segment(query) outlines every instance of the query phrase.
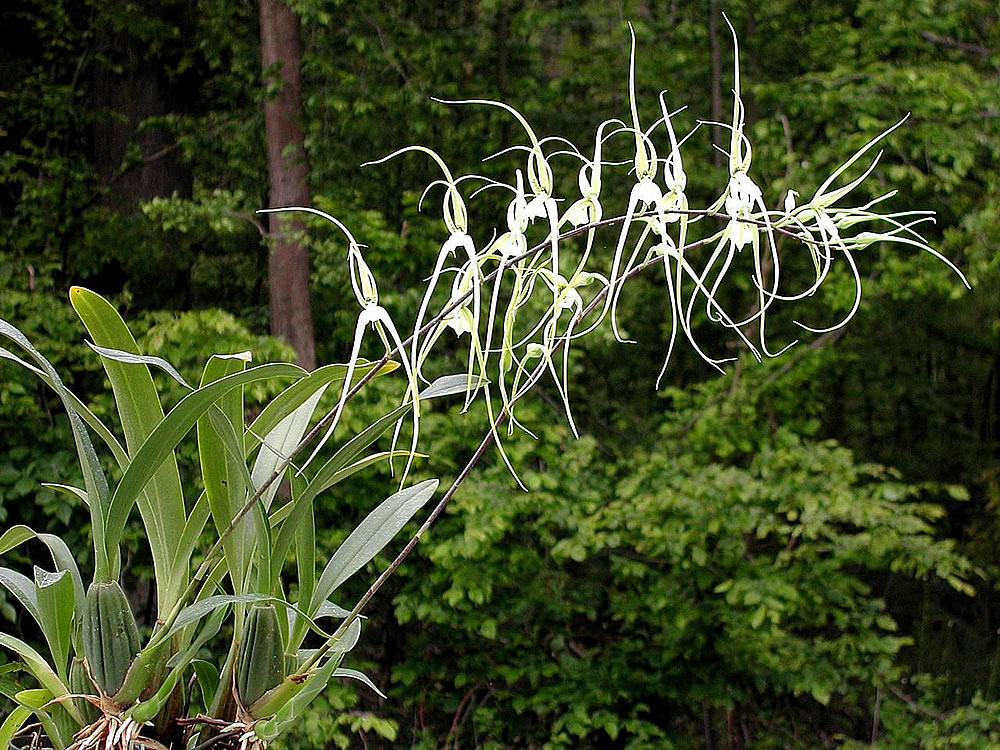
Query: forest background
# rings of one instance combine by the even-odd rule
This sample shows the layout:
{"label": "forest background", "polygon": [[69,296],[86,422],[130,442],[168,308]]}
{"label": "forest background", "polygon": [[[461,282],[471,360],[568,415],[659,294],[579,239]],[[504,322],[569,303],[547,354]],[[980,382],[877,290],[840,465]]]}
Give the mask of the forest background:
{"label": "forest background", "polygon": [[[674,119],[682,133],[702,119],[724,120],[731,104],[732,46],[720,14],[725,10],[740,35],[744,98],[756,177],[772,207],[792,188],[811,192],[850,153],[908,113],[870,181],[869,198],[898,187],[892,207],[933,209],[938,221],[924,235],[972,281],[967,293],[943,264],[900,245],[875,245],[860,257],[867,292],[848,330],[807,339],[780,359],[758,365],[745,356],[721,378],[690,352],[677,351],[658,393],[654,387],[670,325],[656,273],[635,281],[620,314],[635,345],[621,347],[607,334],[578,344],[571,368],[579,441],[560,418],[557,392],[544,384],[521,418],[540,433],[509,440],[508,451],[531,492],[520,492],[498,460],[477,471],[369,614],[366,636],[353,659],[390,695],[387,701],[349,684],[331,688],[286,746],[742,748],[853,746],[977,748],[1000,742],[1000,517],[1000,7],[988,0],[557,2],[289,1],[301,43],[293,60],[270,66],[257,3],[246,0],[13,0],[0,9],[0,317],[16,322],[79,393],[91,393],[101,414],[113,410],[98,365],[66,300],[71,283],[113,296],[145,349],[194,376],[209,353],[253,349],[256,361],[310,356],[274,337],[269,290],[294,275],[273,270],[267,225],[253,211],[273,204],[274,159],[300,165],[308,203],[340,217],[364,243],[386,305],[405,320],[417,311],[420,282],[439,250],[437,219],[417,212],[420,192],[434,176],[431,164],[410,158],[360,170],[359,164],[411,143],[431,145],[460,173],[501,170],[482,157],[516,143],[516,123],[499,109],[449,107],[430,98],[497,98],[520,108],[540,133],[566,136],[586,149],[600,120],[627,112],[628,20],[638,35],[637,92],[652,121],[660,89],[688,108]],[[0,365],[0,522],[85,531],[81,506],[39,483],[75,481],[70,438],[50,392],[13,366]],[[306,257],[316,362],[346,359],[355,322],[342,243],[325,227],[307,222],[286,243]],[[483,430],[484,414],[429,413],[418,477],[455,475]],[[331,551],[390,481],[386,469],[316,504],[324,551]],[[728,174],[712,144],[727,135],[703,126],[684,147],[692,203],[709,202]],[[276,146],[264,113],[287,92],[278,75],[299,68],[301,149]],[[853,280],[845,273],[810,309],[836,321],[853,303]],[[138,610],[150,617],[149,561],[133,554],[127,565]],[[377,389],[348,419],[362,425],[394,397]],[[15,609],[0,597],[0,616],[13,620]],[[22,679],[8,664],[0,684]]]}

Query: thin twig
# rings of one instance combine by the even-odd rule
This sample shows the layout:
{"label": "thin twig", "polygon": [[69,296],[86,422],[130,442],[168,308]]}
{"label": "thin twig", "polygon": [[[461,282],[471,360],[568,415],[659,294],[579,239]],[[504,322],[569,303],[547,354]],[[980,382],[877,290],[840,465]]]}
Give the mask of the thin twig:
{"label": "thin twig", "polygon": [[[481,685],[478,681],[464,695],[457,708],[450,728],[446,736],[445,741],[455,735],[461,725],[463,717],[463,712],[466,706],[470,701],[474,693]],[[457,747],[457,736],[455,740]]]}
{"label": "thin twig", "polygon": [[923,31],[920,35],[924,39],[937,44],[988,57],[993,55],[993,51],[986,47],[978,44],[966,42],[939,35],[929,31]]}
{"label": "thin twig", "polygon": [[907,695],[891,684],[888,688],[895,696],[920,713],[939,721],[943,721],[948,718],[948,714],[942,713],[926,707],[910,696]]}

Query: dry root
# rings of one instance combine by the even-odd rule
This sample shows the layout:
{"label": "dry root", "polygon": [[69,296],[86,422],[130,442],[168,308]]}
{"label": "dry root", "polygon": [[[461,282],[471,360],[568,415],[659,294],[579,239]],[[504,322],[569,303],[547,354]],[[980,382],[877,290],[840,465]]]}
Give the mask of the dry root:
{"label": "dry root", "polygon": [[98,720],[83,728],[74,737],[74,741],[66,750],[168,750],[165,746],[158,742],[142,735],[143,725],[130,718],[125,718],[109,713],[104,713]]}

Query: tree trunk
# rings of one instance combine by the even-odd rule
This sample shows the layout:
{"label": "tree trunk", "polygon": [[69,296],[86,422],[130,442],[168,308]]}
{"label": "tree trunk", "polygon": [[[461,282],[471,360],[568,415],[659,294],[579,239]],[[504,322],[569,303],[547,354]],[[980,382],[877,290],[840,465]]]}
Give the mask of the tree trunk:
{"label": "tree trunk", "polygon": [[[308,205],[307,173],[302,133],[298,124],[301,94],[300,74],[301,50],[298,20],[293,11],[280,0],[259,0],[262,61],[266,87],[277,90],[265,102],[265,122],[271,207]],[[272,243],[268,273],[270,296],[271,332],[289,341],[296,350],[299,364],[307,369],[315,368],[314,336],[309,293],[309,261],[307,252],[294,237],[303,225],[289,214],[274,214],[269,216]]]}
{"label": "tree trunk", "polygon": [[[93,106],[99,114],[90,128],[92,158],[99,173],[110,189],[105,200],[106,204],[125,214],[137,214],[141,202],[175,193],[190,198],[192,183],[190,171],[183,163],[172,134],[164,127],[148,127],[147,120],[184,109],[182,98],[176,86],[167,81],[161,71],[166,65],[159,60],[150,60],[143,41],[124,30],[112,29],[106,18],[95,31],[95,48],[103,63],[95,66],[91,85]],[[140,157],[126,169],[124,160]],[[138,147],[138,155],[129,155],[130,147]]]}

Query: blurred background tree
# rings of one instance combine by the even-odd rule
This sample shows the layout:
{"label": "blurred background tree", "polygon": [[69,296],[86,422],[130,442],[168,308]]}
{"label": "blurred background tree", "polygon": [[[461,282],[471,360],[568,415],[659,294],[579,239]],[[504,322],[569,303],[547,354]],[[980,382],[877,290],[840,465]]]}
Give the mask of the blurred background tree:
{"label": "blurred background tree", "polygon": [[[677,352],[659,394],[653,389],[670,323],[656,273],[632,283],[621,316],[636,344],[623,348],[606,335],[581,343],[570,367],[580,442],[553,421],[551,386],[524,413],[541,439],[511,439],[509,449],[532,492],[520,493],[496,464],[477,474],[370,617],[364,654],[390,701],[345,686],[326,695],[326,709],[291,744],[355,744],[433,747],[817,747],[880,739],[894,747],[937,747],[970,730],[981,748],[999,724],[1000,659],[997,542],[1000,530],[1000,14],[991,0],[899,0],[651,2],[399,2],[286,0],[301,29],[300,154],[281,147],[277,155],[309,166],[307,202],[341,217],[365,244],[386,305],[401,319],[412,316],[442,236],[438,220],[416,209],[434,166],[412,157],[360,170],[359,163],[413,142],[433,146],[458,173],[479,172],[509,181],[515,157],[479,160],[518,141],[515,123],[500,110],[440,105],[429,98],[500,98],[518,107],[541,133],[563,135],[585,148],[597,123],[627,110],[628,20],[638,34],[637,88],[645,122],[657,117],[656,94],[665,88],[682,133],[728,109],[733,51],[715,13],[726,11],[740,35],[744,92],[756,174],[772,206],[791,188],[810,193],[845,156],[909,112],[870,181],[870,197],[898,187],[894,207],[932,209],[939,218],[926,236],[970,277],[975,291],[965,294],[943,265],[896,245],[875,246],[861,258],[867,296],[846,333],[805,341],[774,364],[739,363],[721,380],[690,353]],[[64,300],[70,283],[115,296],[151,351],[190,368],[214,350],[253,348],[259,358],[297,356],[262,334],[278,332],[267,224],[252,212],[275,202],[266,114],[282,91],[263,52],[259,5],[240,1],[13,0],[0,12],[0,317],[15,320],[81,391],[99,391],[99,371]],[[0,517],[44,526],[80,520],[80,509],[38,483],[68,480],[68,437],[47,392],[5,366],[0,384]],[[317,362],[334,361],[348,354],[355,317],[340,238],[307,220],[290,237],[307,254]],[[453,474],[483,428],[483,415],[440,412],[427,419],[427,475]],[[692,202],[711,201],[725,178],[705,126],[684,147]],[[329,548],[387,483],[378,471],[321,507]],[[835,320],[851,306],[852,281],[846,276],[806,307],[815,320]],[[470,222],[482,242],[502,215],[503,197],[486,193]],[[388,391],[357,413],[390,403]]]}

